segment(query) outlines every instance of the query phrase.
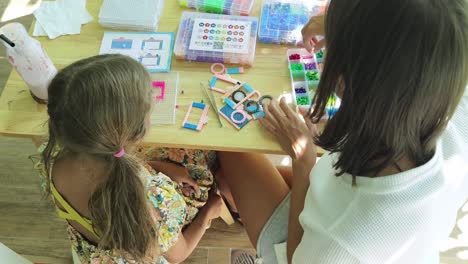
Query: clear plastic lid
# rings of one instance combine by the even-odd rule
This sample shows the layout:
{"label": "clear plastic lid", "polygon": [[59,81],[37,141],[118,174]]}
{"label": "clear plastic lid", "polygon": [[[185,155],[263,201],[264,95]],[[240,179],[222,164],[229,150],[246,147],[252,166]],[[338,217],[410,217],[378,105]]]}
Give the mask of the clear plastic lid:
{"label": "clear plastic lid", "polygon": [[259,27],[259,41],[264,43],[283,44],[289,44],[296,45],[302,40],[301,31],[303,27],[308,21],[311,16],[318,14],[324,11],[328,0],[263,0],[262,4],[260,24]]}
{"label": "clear plastic lid", "polygon": [[258,19],[254,17],[237,16],[190,12],[184,12],[181,19],[174,48],[176,59],[182,60],[212,62],[239,64],[247,66],[252,66],[254,61],[257,33]]}
{"label": "clear plastic lid", "polygon": [[118,0],[104,0],[99,13],[99,24],[105,27],[117,29],[123,29],[145,31],[156,31],[158,27],[160,17],[164,7],[164,0],[142,0],[138,1]]}
{"label": "clear plastic lid", "polygon": [[[323,50],[316,54],[312,54],[304,49],[288,49],[287,55],[292,85],[292,98],[297,106],[309,106],[313,105],[313,99],[317,90],[323,66],[322,65]],[[326,108],[326,117],[329,118],[335,114],[340,104],[340,99],[334,95],[329,101]]]}
{"label": "clear plastic lid", "polygon": [[254,1],[255,0],[179,0],[181,6],[186,7],[197,9],[199,11],[220,14],[236,15],[247,16],[250,14]]}

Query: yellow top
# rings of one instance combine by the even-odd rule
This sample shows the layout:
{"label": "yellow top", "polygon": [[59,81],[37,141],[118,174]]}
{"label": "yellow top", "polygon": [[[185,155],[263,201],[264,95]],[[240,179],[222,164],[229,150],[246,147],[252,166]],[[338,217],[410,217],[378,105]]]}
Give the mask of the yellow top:
{"label": "yellow top", "polygon": [[70,220],[75,221],[97,237],[98,237],[97,233],[93,229],[91,220],[88,219],[82,216],[70,205],[68,203],[61,195],[56,189],[51,179],[50,182],[51,192],[53,196],[55,201],[59,203],[65,210],[63,210],[56,205],[55,206],[59,217],[66,220]]}
{"label": "yellow top", "polygon": [[[273,153],[283,153],[273,136],[268,134],[261,126],[258,121],[252,121],[239,131],[232,127],[225,119],[221,117],[224,127],[220,128],[214,112],[210,110],[208,115],[209,121],[206,127],[200,132],[185,129],[181,127],[182,121],[191,102],[209,101],[203,95],[200,89],[200,82],[208,82],[212,75],[210,71],[211,63],[190,62],[177,60],[173,57],[171,70],[180,72],[179,91],[184,89],[184,94],[178,94],[177,105],[176,124],[169,126],[153,126],[145,139],[146,143],[151,143],[159,146],[236,151],[243,151]],[[30,96],[28,88],[16,72],[12,71],[0,99],[0,134],[12,136],[20,136],[27,137],[42,136],[47,133],[47,118],[46,106],[37,104]],[[287,61],[287,48],[279,45],[257,43],[254,67],[245,70],[244,74],[237,75],[234,77],[246,82],[253,88],[265,95],[279,96],[283,94],[290,94],[292,90]],[[95,20],[82,26],[80,35],[64,36],[51,40],[46,37],[37,37],[54,63],[59,69],[80,59],[98,54],[104,32],[113,30],[101,27],[98,23],[98,15],[102,0],[87,1],[87,9]],[[166,1],[158,31],[165,32],[177,32],[182,12],[194,10],[180,7],[179,1]],[[251,16],[260,16],[261,1],[255,1]],[[221,100],[218,93],[213,93],[217,100]],[[152,76],[157,79],[157,73]],[[222,102],[218,101],[219,108]]]}

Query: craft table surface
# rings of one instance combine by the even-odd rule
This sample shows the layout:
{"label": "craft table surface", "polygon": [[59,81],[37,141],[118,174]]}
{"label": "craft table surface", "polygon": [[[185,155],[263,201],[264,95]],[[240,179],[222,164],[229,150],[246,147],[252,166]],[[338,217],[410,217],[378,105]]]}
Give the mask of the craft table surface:
{"label": "craft table surface", "polygon": [[[145,139],[146,143],[162,146],[237,151],[242,151],[272,153],[282,153],[281,149],[272,136],[262,129],[258,121],[251,122],[239,132],[233,128],[226,120],[222,119],[224,127],[220,128],[214,112],[210,110],[208,125],[200,132],[181,128],[181,123],[191,102],[203,100],[208,103],[208,98],[204,98],[200,86],[200,82],[207,82],[212,76],[209,70],[211,63],[192,62],[175,60],[173,55],[171,70],[180,72],[179,90],[185,90],[183,95],[179,93],[177,103],[180,107],[177,111],[175,125],[167,126],[153,126]],[[33,138],[46,135],[47,131],[47,117],[46,106],[38,104],[31,98],[28,88],[17,73],[13,69],[0,98],[0,134],[7,136],[28,137]],[[98,23],[98,15],[102,0],[87,1],[87,9],[95,20],[81,27],[81,35],[62,36],[54,40],[43,37],[38,38],[55,65],[60,69],[80,59],[98,54],[103,36],[105,31],[117,31],[101,27]],[[233,76],[246,82],[263,94],[268,94],[276,97],[291,91],[290,79],[287,66],[286,46],[257,43],[255,61],[252,68],[246,69],[245,74]],[[162,32],[177,32],[182,11],[194,11],[179,6],[179,1],[165,1],[165,6],[158,30]],[[260,17],[261,0],[256,0],[251,15]],[[217,98],[220,94],[214,93]]]}

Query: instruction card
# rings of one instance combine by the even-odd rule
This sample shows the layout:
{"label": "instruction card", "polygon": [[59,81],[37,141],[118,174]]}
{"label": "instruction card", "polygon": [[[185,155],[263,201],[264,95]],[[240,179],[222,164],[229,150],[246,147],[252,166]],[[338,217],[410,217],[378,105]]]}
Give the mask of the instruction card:
{"label": "instruction card", "polygon": [[121,54],[129,56],[140,62],[150,72],[169,72],[171,64],[174,35],[172,32],[105,32],[101,45],[100,54]]}
{"label": "instruction card", "polygon": [[221,20],[199,18],[194,20],[194,22],[189,49],[194,50],[224,52],[246,54],[249,52],[251,26],[251,22],[245,21]]}

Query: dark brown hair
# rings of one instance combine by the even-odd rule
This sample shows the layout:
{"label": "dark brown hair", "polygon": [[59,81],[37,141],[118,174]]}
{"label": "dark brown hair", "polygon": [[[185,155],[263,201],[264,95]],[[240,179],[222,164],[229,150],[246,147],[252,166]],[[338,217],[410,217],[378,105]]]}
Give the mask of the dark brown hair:
{"label": "dark brown hair", "polygon": [[336,114],[327,124],[323,132],[316,140],[317,144],[328,151],[340,153],[339,158],[334,165],[340,175],[344,174],[372,176],[404,157],[408,157],[418,166],[429,160],[434,153],[437,138],[441,135],[461,98],[468,80],[468,25],[466,0],[331,0],[326,16],[325,29],[327,54],[325,58],[323,74],[315,97],[316,105],[311,115],[315,123],[323,116],[327,101],[342,84],[344,89],[341,106]]}
{"label": "dark brown hair", "polygon": [[[146,133],[145,119],[151,108],[151,98],[150,77],[145,68],[131,58],[120,55],[101,55],[78,61],[61,70],[50,83],[48,94],[49,140],[42,157],[47,171],[51,171],[55,150],[60,149],[59,155],[78,155],[99,161],[104,161],[108,168],[107,180],[96,189],[88,202],[93,228],[99,236],[99,247],[118,250],[137,262],[142,263],[154,258],[157,253],[157,238],[154,231],[155,225],[151,218],[143,184],[139,177],[141,166],[133,153],[134,146]],[[127,152],[122,158],[116,158],[112,155],[123,149]],[[48,186],[50,191],[50,181]]]}

